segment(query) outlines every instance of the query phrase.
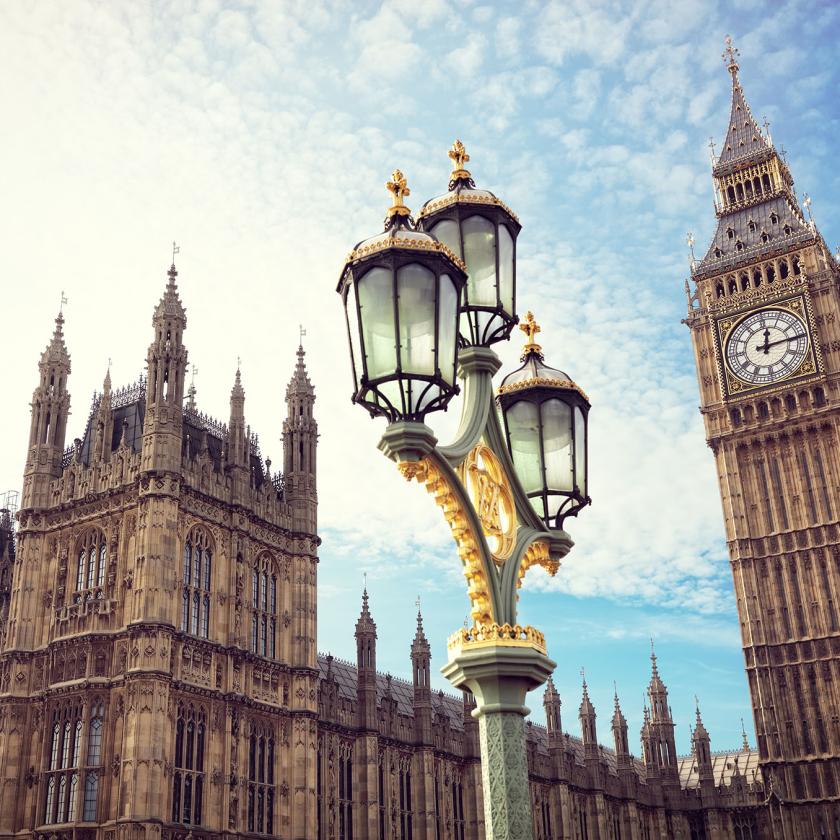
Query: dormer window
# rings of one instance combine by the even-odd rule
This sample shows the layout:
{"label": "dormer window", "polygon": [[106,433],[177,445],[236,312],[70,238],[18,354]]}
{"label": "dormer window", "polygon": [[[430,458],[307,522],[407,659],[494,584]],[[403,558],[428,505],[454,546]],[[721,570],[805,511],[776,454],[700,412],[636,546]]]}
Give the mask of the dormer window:
{"label": "dormer window", "polygon": [[743,243],[739,240],[736,243],[736,250],[740,252],[741,251],[742,251],[744,247]]}
{"label": "dormer window", "polygon": [[748,223],[749,231],[751,232],[755,232],[756,228],[757,227],[755,222],[751,219],[750,219]]}
{"label": "dormer window", "polygon": [[778,215],[774,212],[770,214],[770,219],[771,223],[776,224],[778,223],[779,219]]}
{"label": "dormer window", "polygon": [[715,248],[714,253],[714,254],[716,258],[720,258],[721,257],[723,252],[722,252],[720,248]]}
{"label": "dormer window", "polygon": [[785,224],[784,228],[783,228],[785,235],[790,235],[792,231],[792,229],[790,225],[789,224]]}
{"label": "dormer window", "polygon": [[727,229],[727,235],[730,240],[734,238],[735,234],[735,233],[734,229],[730,227],[730,228]]}
{"label": "dormer window", "polygon": [[766,244],[769,240],[769,236],[766,231],[763,231],[761,235],[761,241]]}

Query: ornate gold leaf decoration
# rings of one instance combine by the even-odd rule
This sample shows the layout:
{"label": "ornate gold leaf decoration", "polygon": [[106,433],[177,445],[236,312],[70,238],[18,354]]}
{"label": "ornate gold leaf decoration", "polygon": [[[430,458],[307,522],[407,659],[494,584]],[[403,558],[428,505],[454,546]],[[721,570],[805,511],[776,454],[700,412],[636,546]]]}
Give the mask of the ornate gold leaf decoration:
{"label": "ornate gold leaf decoration", "polygon": [[513,495],[501,464],[493,451],[484,444],[479,443],[467,456],[459,470],[459,474],[481,522],[487,543],[495,562],[501,564],[510,557],[514,546],[516,530],[516,516]]}
{"label": "ornate gold leaf decoration", "polygon": [[457,546],[468,588],[468,594],[471,604],[471,615],[476,624],[493,624],[493,614],[488,585],[481,561],[477,538],[457,497],[440,471],[430,460],[425,459],[418,461],[407,461],[398,463],[398,469],[408,481],[416,480],[425,486],[443,512]]}
{"label": "ornate gold leaf decoration", "polygon": [[456,203],[467,204],[481,204],[498,206],[510,215],[515,221],[519,222],[518,216],[503,202],[493,195],[485,195],[471,191],[457,193],[451,192],[437,199],[431,201],[422,208],[417,216],[421,218]]}
{"label": "ornate gold leaf decoration", "polygon": [[399,216],[410,216],[410,210],[404,203],[404,198],[410,195],[410,189],[408,188],[406,179],[402,172],[397,169],[392,173],[392,180],[386,183],[386,187],[393,197],[393,202],[388,211],[388,217]]}
{"label": "ornate gold leaf decoration", "polygon": [[392,248],[425,251],[432,251],[445,254],[457,267],[466,273],[466,264],[444,244],[430,237],[412,238],[397,235],[391,236],[383,235],[382,237],[358,247],[348,254],[345,260],[346,265],[371,254]]}
{"label": "ornate gold leaf decoration", "polygon": [[465,179],[470,179],[471,175],[465,165],[471,159],[460,139],[456,139],[451,150],[447,153],[453,164],[452,178],[456,179],[460,178]]}
{"label": "ornate gold leaf decoration", "polygon": [[466,648],[471,649],[494,646],[517,647],[525,647],[535,649],[545,654],[546,650],[545,638],[542,632],[531,626],[490,623],[485,624],[477,623],[473,627],[460,629],[450,636],[448,640],[448,649],[451,654]]}
{"label": "ornate gold leaf decoration", "polygon": [[533,377],[528,379],[506,385],[500,386],[497,391],[497,394],[502,394],[509,393],[533,387],[549,387],[553,388],[575,390],[589,402],[588,395],[574,382],[570,380],[565,380],[543,377]]}
{"label": "ornate gold leaf decoration", "polygon": [[537,354],[541,354],[542,350],[541,346],[535,341],[536,334],[541,332],[541,328],[536,321],[532,312],[528,311],[525,317],[525,322],[519,324],[519,329],[527,335],[527,342],[523,348],[523,355],[533,352]]}
{"label": "ornate gold leaf decoration", "polygon": [[523,558],[518,572],[517,583],[517,588],[521,587],[524,577],[528,570],[534,566],[542,566],[552,578],[558,571],[560,564],[559,560],[550,557],[548,541],[538,540],[530,544]]}

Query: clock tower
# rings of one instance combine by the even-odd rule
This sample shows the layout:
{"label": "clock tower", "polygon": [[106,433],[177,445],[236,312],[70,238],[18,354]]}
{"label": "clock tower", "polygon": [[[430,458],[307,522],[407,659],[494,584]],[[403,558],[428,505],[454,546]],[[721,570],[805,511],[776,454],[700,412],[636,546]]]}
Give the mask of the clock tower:
{"label": "clock tower", "polygon": [[840,819],[840,479],[838,428],[840,424],[840,267],[813,222],[807,197],[803,215],[786,161],[773,144],[767,123],[763,132],[750,111],[739,80],[738,54],[728,38],[724,57],[732,82],[731,112],[720,156],[712,156],[717,229],[705,257],[692,263],[693,289],[686,284],[689,310],[686,320],[692,335],[707,441],[715,457],[761,764],[774,822],[774,836],[799,839],[828,836]]}

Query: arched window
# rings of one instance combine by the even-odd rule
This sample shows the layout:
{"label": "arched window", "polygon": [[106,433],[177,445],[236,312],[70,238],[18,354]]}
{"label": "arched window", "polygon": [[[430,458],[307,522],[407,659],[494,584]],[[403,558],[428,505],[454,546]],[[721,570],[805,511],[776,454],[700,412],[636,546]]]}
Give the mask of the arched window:
{"label": "arched window", "polygon": [[413,815],[411,769],[411,757],[400,758],[398,782],[399,786],[399,831],[398,840],[412,840]]}
{"label": "arched window", "polygon": [[275,737],[273,727],[263,722],[252,722],[249,741],[247,811],[247,831],[262,834],[274,834]]}
{"label": "arched window", "polygon": [[206,728],[206,714],[204,709],[179,703],[176,724],[172,806],[172,822],[201,826],[205,782],[204,763]]}
{"label": "arched window", "polygon": [[779,262],[780,275],[781,279],[785,279],[789,274],[789,269],[788,265],[787,260],[784,259]]}
{"label": "arched window", "polygon": [[251,596],[252,603],[251,626],[251,651],[257,655],[272,659],[276,658],[277,648],[278,584],[276,565],[270,554],[264,553],[258,557],[251,570]]}
{"label": "arched window", "polygon": [[770,220],[772,224],[777,224],[779,220],[779,216],[774,212],[770,214]]}
{"label": "arched window", "polygon": [[[43,817],[44,824],[51,824],[71,822],[77,819],[80,812],[84,821],[95,821],[97,816],[98,781],[101,774],[103,761],[102,740],[104,729],[104,703],[98,699],[93,700],[86,715],[82,701],[78,698],[53,709],[50,736],[49,762],[46,771],[45,795]],[[82,801],[78,801],[84,789]]]}
{"label": "arched window", "polygon": [[75,603],[80,603],[95,599],[103,599],[103,588],[107,563],[107,548],[105,535],[103,531],[97,528],[92,528],[84,534],[78,546],[76,555],[78,560],[76,580],[76,590],[73,599]]}
{"label": "arched window", "polygon": [[740,252],[741,251],[742,251],[744,247],[743,243],[739,240],[736,243],[736,250]]}
{"label": "arched window", "polygon": [[756,224],[751,218],[748,223],[748,227],[750,232],[755,232],[756,228]]}
{"label": "arched window", "polygon": [[727,235],[730,240],[734,238],[735,234],[735,232],[733,228],[729,227],[728,229],[727,227]]}
{"label": "arched window", "polygon": [[352,743],[342,742],[339,747],[339,788],[338,792],[339,814],[339,840],[353,840],[353,810],[352,806],[353,790]]}
{"label": "arched window", "polygon": [[203,528],[194,528],[188,535],[184,545],[183,568],[183,585],[180,630],[192,635],[209,638],[209,617],[213,554],[210,538]]}

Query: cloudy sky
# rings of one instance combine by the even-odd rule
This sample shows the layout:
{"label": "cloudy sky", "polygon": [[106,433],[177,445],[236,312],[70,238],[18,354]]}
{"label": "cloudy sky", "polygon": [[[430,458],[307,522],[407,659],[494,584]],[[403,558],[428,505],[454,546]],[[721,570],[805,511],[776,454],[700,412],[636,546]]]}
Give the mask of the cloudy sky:
{"label": "cloudy sky", "polygon": [[[808,191],[817,223],[831,244],[840,239],[837,162],[840,7],[830,2],[522,2],[245,2],[10,2],[0,4],[2,279],[3,396],[0,489],[19,488],[37,363],[64,290],[73,408],[68,439],[82,433],[90,399],[111,361],[115,385],[136,379],[151,338],[150,315],[164,285],[173,238],[180,244],[179,283],[190,321],[186,337],[201,409],[225,421],[237,356],[241,358],[248,422],[259,432],[264,453],[280,464],[284,387],[292,370],[300,323],[318,399],[321,550],[319,647],[353,659],[353,631],[365,570],[380,636],[379,664],[396,675],[406,675],[416,596],[420,595],[436,666],[445,660],[445,637],[463,623],[468,603],[450,535],[429,496],[403,480],[374,447],[384,427],[351,404],[348,356],[336,284],[343,257],[355,242],[378,231],[389,200],[383,186],[395,166],[409,177],[412,208],[446,189],[451,141],[464,140],[477,183],[502,197],[522,218],[518,270],[519,310],[537,313],[548,362],[569,371],[591,396],[591,507],[569,526],[576,545],[554,580],[532,571],[521,601],[521,618],[547,632],[567,728],[576,734],[581,670],[584,665],[606,744],[614,679],[634,733],[638,731],[652,635],[678,723],[678,746],[685,751],[697,692],[715,750],[739,744],[741,715],[751,722],[713,464],[702,430],[685,312],[686,232],[692,230],[704,251],[714,225],[707,142],[725,133],[731,84],[719,56],[727,33],[741,50],[741,79],[755,115],[768,117],[776,144],[785,146],[800,196]],[[431,423],[445,438],[457,418],[457,405]],[[499,349],[508,369],[517,362],[519,339]]]}

